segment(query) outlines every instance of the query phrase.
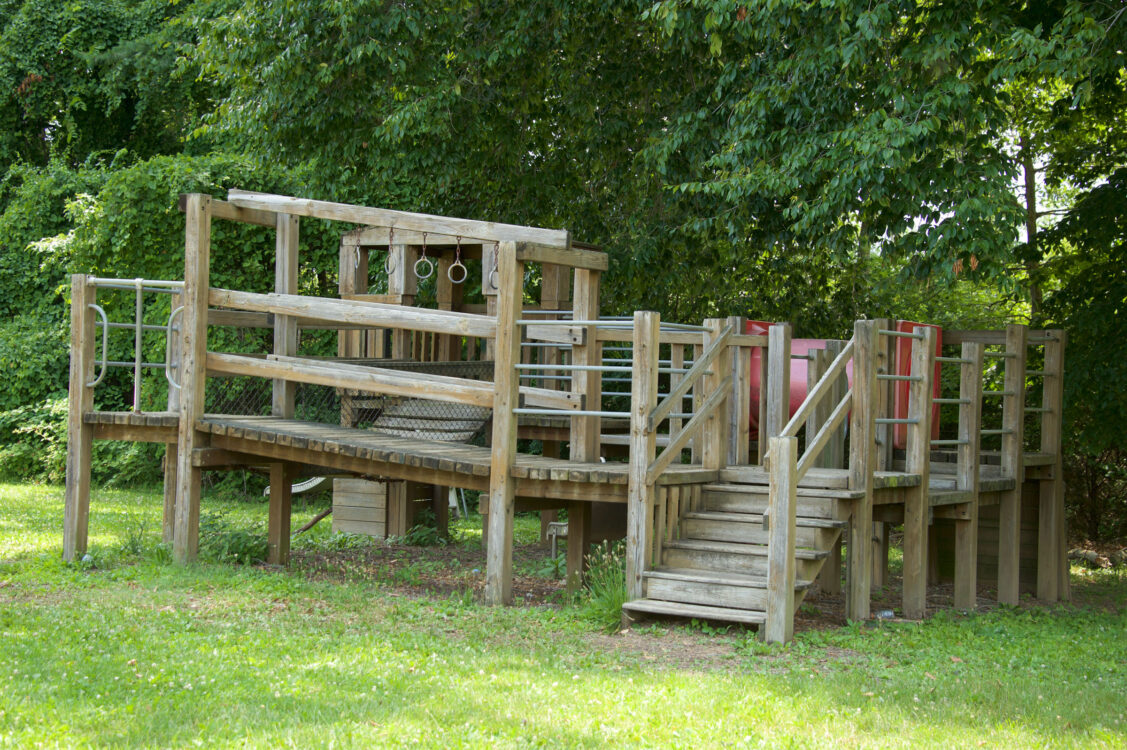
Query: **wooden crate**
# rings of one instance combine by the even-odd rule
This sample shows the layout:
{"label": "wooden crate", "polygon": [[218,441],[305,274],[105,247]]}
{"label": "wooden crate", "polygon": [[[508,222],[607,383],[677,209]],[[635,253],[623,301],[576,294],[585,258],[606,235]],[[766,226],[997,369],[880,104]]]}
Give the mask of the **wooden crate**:
{"label": "wooden crate", "polygon": [[383,539],[387,536],[387,512],[388,482],[346,478],[333,479],[333,498],[332,531],[363,534]]}

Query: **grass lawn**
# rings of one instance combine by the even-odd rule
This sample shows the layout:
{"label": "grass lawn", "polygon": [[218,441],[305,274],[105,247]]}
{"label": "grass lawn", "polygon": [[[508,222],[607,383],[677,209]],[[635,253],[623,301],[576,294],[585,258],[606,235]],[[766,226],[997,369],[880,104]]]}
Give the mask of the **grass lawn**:
{"label": "grass lawn", "polygon": [[[22,747],[129,746],[288,747],[409,746],[900,747],[1127,747],[1127,574],[1073,570],[1077,606],[996,610],[971,616],[944,614],[923,622],[802,631],[788,650],[762,648],[749,631],[659,624],[610,635],[578,606],[549,596],[549,603],[494,609],[475,603],[481,572],[467,566],[480,541],[467,524],[443,553],[430,560],[427,550],[329,536],[320,526],[298,544],[291,570],[208,562],[177,569],[159,546],[160,491],[95,490],[90,524],[92,563],[67,567],[60,560],[63,491],[56,487],[0,485],[0,745]],[[263,527],[265,504],[205,499],[205,511],[225,506],[226,530]],[[428,594],[416,585],[441,568],[448,585]],[[517,524],[524,542],[536,537],[535,520]],[[297,506],[295,528],[320,508]]]}

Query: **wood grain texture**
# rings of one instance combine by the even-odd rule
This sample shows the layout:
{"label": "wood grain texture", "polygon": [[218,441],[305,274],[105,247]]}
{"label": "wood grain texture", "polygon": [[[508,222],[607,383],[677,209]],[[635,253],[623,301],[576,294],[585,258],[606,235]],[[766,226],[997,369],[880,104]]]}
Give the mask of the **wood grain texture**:
{"label": "wood grain texture", "polygon": [[648,470],[653,459],[656,446],[655,433],[650,424],[650,416],[657,402],[660,316],[653,312],[638,311],[634,314],[629,472],[626,549],[626,583],[628,600],[641,598],[643,594],[642,576],[646,569],[646,556],[654,495],[654,488]]}
{"label": "wood grain texture", "polygon": [[999,602],[1016,606],[1020,600],[1021,496],[1020,484],[1024,477],[1024,450],[1027,350],[1027,326],[1013,324],[1006,327],[1005,353],[1012,355],[1006,358],[1003,390],[1012,394],[1003,398],[1002,428],[1011,432],[1002,436],[1001,447],[1001,470],[1004,476],[1014,479],[1014,487],[1002,493],[999,510],[998,531],[997,589]]}
{"label": "wood grain texture", "polygon": [[797,493],[797,439],[793,437],[775,437],[770,440],[771,459],[769,501],[771,522],[769,532],[766,613],[766,621],[763,628],[763,639],[769,643],[787,643],[793,638],[794,624],[796,564],[795,555]]}
{"label": "wood grain texture", "polygon": [[958,439],[962,441],[957,450],[956,490],[967,493],[966,519],[955,520],[955,566],[954,607],[961,609],[975,609],[977,599],[977,534],[978,528],[979,454],[981,422],[983,345],[976,342],[963,342],[961,358],[969,362],[961,365],[960,398],[968,402],[960,405]]}
{"label": "wood grain texture", "polygon": [[86,423],[83,415],[93,410],[93,389],[86,384],[94,379],[95,343],[95,312],[88,306],[96,302],[96,292],[87,275],[75,275],[71,276],[70,364],[69,368],[66,473],[63,532],[63,559],[71,563],[87,549],[90,494],[92,446],[94,428]]}
{"label": "wood grain texture", "polygon": [[921,475],[920,485],[905,491],[904,510],[903,577],[902,606],[905,618],[922,619],[926,612],[928,518],[929,466],[936,330],[929,326],[919,326],[913,330],[924,337],[912,341],[910,374],[919,376],[921,380],[910,383],[907,417],[918,422],[909,426],[904,468],[907,473]]}

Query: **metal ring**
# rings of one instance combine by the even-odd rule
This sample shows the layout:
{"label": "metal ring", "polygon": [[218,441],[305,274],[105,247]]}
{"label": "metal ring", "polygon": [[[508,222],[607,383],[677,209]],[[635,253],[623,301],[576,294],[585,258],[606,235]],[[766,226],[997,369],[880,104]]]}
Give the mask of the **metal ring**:
{"label": "metal ring", "polygon": [[496,268],[490,271],[488,278],[490,289],[499,289],[498,282],[498,272]]}
{"label": "metal ring", "polygon": [[[447,274],[449,280],[454,284],[460,284],[465,281],[468,275],[468,270],[465,265],[459,261],[455,261],[448,269]],[[455,278],[455,268],[461,268],[461,273],[459,278]]]}
{"label": "metal ring", "polygon": [[92,388],[101,383],[105,376],[108,364],[108,337],[109,323],[104,309],[98,305],[90,302],[87,307],[94,310],[102,319],[102,326],[103,332],[101,370],[97,377],[91,382],[85,383],[86,387]]}
{"label": "metal ring", "polygon": [[390,251],[385,259],[384,268],[386,274],[390,276],[393,272],[395,270],[394,257]]}
{"label": "metal ring", "polygon": [[181,305],[172,310],[169,316],[166,333],[166,350],[165,375],[166,379],[171,386],[178,390],[182,387],[174,380],[171,372],[173,355],[172,348],[172,334],[175,329],[173,327],[173,322],[177,316],[183,312],[184,307]]}
{"label": "metal ring", "polygon": [[[434,272],[434,263],[428,258],[424,256],[417,260],[414,266],[414,270],[415,274],[418,279],[426,279],[431,277]],[[419,272],[419,266],[424,263],[427,265],[427,270],[425,274]]]}

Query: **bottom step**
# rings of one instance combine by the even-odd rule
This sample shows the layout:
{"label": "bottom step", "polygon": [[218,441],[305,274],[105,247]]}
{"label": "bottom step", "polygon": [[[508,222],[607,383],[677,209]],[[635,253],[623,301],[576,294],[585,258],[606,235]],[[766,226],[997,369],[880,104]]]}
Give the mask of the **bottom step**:
{"label": "bottom step", "polygon": [[759,625],[765,623],[765,613],[761,611],[748,610],[664,601],[644,598],[628,602],[623,605],[624,611],[653,615],[659,615],[722,621]]}

